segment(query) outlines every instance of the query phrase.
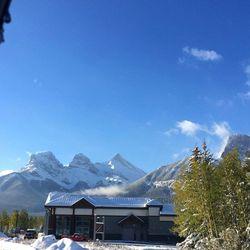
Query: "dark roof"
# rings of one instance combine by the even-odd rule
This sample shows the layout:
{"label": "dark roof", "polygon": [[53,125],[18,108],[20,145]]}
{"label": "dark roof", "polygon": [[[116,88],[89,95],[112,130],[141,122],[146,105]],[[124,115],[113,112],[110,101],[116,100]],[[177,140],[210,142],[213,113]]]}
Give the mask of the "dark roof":
{"label": "dark roof", "polygon": [[79,201],[83,199],[90,203],[91,204],[95,207],[108,207],[125,208],[123,207],[130,208],[144,208],[148,206],[157,206],[161,207],[162,205],[163,204],[158,201],[153,199],[147,198],[141,197],[143,198],[135,197],[109,197],[95,196],[83,195],[66,193],[56,192],[51,192],[48,196],[46,201],[45,204],[46,207],[70,207],[72,206]]}

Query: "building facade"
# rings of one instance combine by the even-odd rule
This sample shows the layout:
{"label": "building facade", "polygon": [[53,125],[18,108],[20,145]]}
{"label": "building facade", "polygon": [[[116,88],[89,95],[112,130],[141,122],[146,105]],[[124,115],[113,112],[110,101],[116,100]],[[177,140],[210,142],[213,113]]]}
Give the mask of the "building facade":
{"label": "building facade", "polygon": [[46,210],[46,234],[54,234],[58,237],[73,235],[75,233],[82,235],[87,239],[94,239],[134,241],[164,242],[170,243],[178,241],[178,237],[171,232],[174,222],[173,222],[175,215],[172,204],[163,204],[156,200],[147,198],[107,197],[80,195],[76,195],[67,193],[51,192],[48,196],[45,206]]}

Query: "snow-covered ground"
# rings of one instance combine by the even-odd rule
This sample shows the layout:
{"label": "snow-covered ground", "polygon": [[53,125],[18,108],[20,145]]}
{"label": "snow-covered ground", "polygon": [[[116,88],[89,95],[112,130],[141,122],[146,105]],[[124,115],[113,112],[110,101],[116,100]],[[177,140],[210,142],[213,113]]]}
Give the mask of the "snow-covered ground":
{"label": "snow-covered ground", "polygon": [[118,250],[116,249],[126,250],[172,250],[177,248],[175,246],[157,245],[142,244],[130,243],[126,243],[104,242],[75,242],[69,239],[65,238],[57,241],[53,235],[42,236],[35,240],[26,240],[12,239],[8,238],[1,234],[0,237],[0,250]]}

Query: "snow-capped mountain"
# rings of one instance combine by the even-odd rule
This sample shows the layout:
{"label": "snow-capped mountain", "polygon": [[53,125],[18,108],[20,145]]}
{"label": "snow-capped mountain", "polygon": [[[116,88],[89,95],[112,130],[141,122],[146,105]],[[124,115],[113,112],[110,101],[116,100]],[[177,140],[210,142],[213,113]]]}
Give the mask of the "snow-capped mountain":
{"label": "snow-capped mountain", "polygon": [[80,183],[85,183],[84,188],[88,187],[91,188],[99,186],[106,186],[112,184],[126,184],[132,182],[145,175],[145,172],[134,166],[123,158],[121,155],[117,154],[109,161],[102,163],[92,163],[90,159],[82,153],[76,154],[68,166],[63,166],[55,157],[52,152],[43,152],[31,155],[29,162],[20,172],[28,181],[41,180],[39,181],[49,180],[53,181],[65,189],[71,189]]}
{"label": "snow-capped mountain", "polygon": [[247,152],[250,152],[250,136],[246,135],[242,135],[238,134],[236,135],[234,135],[230,136],[228,140],[223,153],[222,152],[222,157],[231,151],[235,148],[237,148],[239,152],[240,158],[243,159],[246,155]]}
{"label": "snow-capped mountain", "polygon": [[125,191],[125,196],[141,196],[160,199],[160,200],[169,201],[171,200],[171,195],[172,191],[171,187],[173,183],[177,178],[181,170],[186,168],[189,163],[189,158],[185,159],[171,164],[165,165],[155,170],[131,184],[129,184]]}
{"label": "snow-capped mountain", "polygon": [[[73,192],[82,191],[86,189],[104,186],[128,184],[145,175],[145,172],[131,164],[120,155],[116,154],[112,159],[103,163],[92,163],[90,159],[83,154],[76,154],[71,162],[66,166],[60,163],[53,154],[52,152],[42,152],[40,153],[32,154],[27,165],[18,172],[1,172],[0,179],[0,210],[4,208],[9,208],[15,204],[14,208],[16,209],[25,208],[31,210],[41,209],[48,192],[53,191],[62,191]],[[20,200],[25,200],[25,203],[20,203]]]}

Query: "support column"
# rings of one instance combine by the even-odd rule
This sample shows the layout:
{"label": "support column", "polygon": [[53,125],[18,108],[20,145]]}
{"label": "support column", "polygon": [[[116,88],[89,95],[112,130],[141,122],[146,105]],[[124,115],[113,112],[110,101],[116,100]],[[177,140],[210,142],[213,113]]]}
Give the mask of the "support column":
{"label": "support column", "polygon": [[71,228],[70,233],[72,236],[75,232],[75,208],[73,208],[73,211],[71,217]]}

